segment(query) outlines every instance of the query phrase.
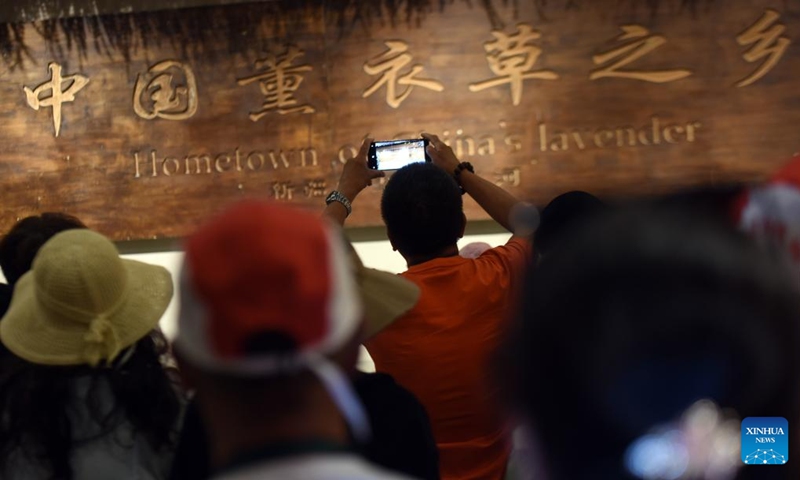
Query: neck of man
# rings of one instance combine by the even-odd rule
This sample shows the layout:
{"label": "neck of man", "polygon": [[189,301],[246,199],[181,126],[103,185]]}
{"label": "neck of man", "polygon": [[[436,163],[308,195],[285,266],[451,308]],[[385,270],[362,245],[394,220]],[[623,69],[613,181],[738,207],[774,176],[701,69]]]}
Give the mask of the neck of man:
{"label": "neck of man", "polygon": [[458,256],[459,254],[458,246],[455,244],[447,247],[438,253],[431,255],[404,255],[408,267],[420,264],[439,258],[444,258]]}
{"label": "neck of man", "polygon": [[[228,464],[239,456],[266,446],[309,441],[323,441],[347,447],[349,439],[347,427],[338,409],[321,384],[315,384],[300,400],[303,408],[278,409],[271,411],[270,406],[276,403],[266,400],[260,407],[252,401],[245,404],[223,404],[212,401],[201,404],[204,420],[209,428],[209,439],[212,457],[212,464],[215,469]],[[266,392],[265,397],[275,395],[277,392]]]}

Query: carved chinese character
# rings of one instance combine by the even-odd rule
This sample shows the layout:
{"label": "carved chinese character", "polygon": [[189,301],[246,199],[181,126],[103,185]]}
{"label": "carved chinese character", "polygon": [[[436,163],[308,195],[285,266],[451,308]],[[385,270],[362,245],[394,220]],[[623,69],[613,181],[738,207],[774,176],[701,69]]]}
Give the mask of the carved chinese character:
{"label": "carved chinese character", "polygon": [[[389,49],[377,57],[372,59],[372,63],[365,63],[363,68],[366,73],[373,76],[380,75],[382,76],[363,92],[362,98],[366,98],[376,92],[381,86],[386,85],[386,101],[389,106],[396,109],[410,94],[415,86],[439,92],[444,90],[443,85],[437,81],[429,79],[416,78],[425,69],[419,64],[413,65],[407,73],[400,75],[401,71],[409,65],[413,58],[407,51],[409,46],[403,41],[385,41],[385,45]],[[397,84],[406,87],[401,94],[397,94]]]}
{"label": "carved chinese character", "polygon": [[642,70],[621,70],[621,69],[660,47],[666,43],[666,37],[659,35],[651,35],[648,29],[638,25],[629,25],[621,27],[624,33],[616,38],[617,43],[632,40],[612,50],[593,56],[593,60],[596,65],[602,65],[614,61],[611,65],[594,70],[590,76],[591,80],[609,77],[632,79],[656,83],[664,83],[679,80],[690,76],[693,72],[683,69],[646,71]]}
{"label": "carved chinese character", "polygon": [[[62,104],[75,101],[75,96],[80,90],[84,88],[89,81],[87,77],[77,74],[62,77],[62,67],[58,64],[52,61],[48,66],[51,76],[49,81],[38,86],[32,90],[27,87],[23,87],[29,106],[37,111],[42,107],[52,107],[53,111],[53,120],[55,131],[55,136],[58,137],[60,133],[62,114]],[[43,93],[47,96],[42,97]]]}
{"label": "carved chinese character", "polygon": [[307,181],[304,187],[304,193],[306,197],[326,197],[326,181],[323,179],[316,179]]}
{"label": "carved chinese character", "polygon": [[290,182],[276,182],[272,185],[274,197],[277,200],[289,201],[293,199],[294,187]]}
{"label": "carved chinese character", "polygon": [[751,63],[765,59],[759,68],[748,77],[737,83],[737,87],[745,87],[757,81],[773,69],[785,53],[791,42],[789,38],[780,35],[787,29],[784,24],[775,24],[780,15],[777,11],[767,9],[759,20],[735,38],[740,46],[753,46],[742,56],[746,61]]}
{"label": "carved chinese character", "polygon": [[194,73],[189,66],[176,61],[168,60],[152,66],[145,74],[138,74],[133,97],[133,107],[135,112],[139,117],[149,120],[160,118],[171,120],[182,120],[190,118],[196,113],[198,105],[197,87]]}
{"label": "carved chinese character", "polygon": [[492,32],[495,40],[484,43],[484,48],[487,53],[486,57],[492,72],[499,77],[491,79],[469,85],[469,90],[475,92],[493,87],[510,84],[513,106],[520,105],[524,80],[532,79],[553,80],[560,78],[555,72],[548,70],[532,70],[542,52],[541,48],[530,43],[540,38],[540,33],[527,24],[519,24],[515,34],[510,35],[497,31]]}
{"label": "carved chinese character", "polygon": [[495,183],[500,186],[507,186],[516,187],[520,185],[521,179],[521,173],[520,168],[515,167],[505,169],[496,175],[497,179]]}
{"label": "carved chinese character", "polygon": [[311,65],[301,65],[293,66],[292,63],[305,52],[291,45],[283,55],[271,55],[255,63],[255,68],[264,72],[253,76],[236,80],[241,87],[258,81],[264,100],[262,107],[259,111],[250,113],[249,118],[255,122],[272,111],[282,115],[296,113],[309,114],[315,112],[315,108],[307,104],[299,105],[293,94],[301,85],[304,79],[302,73],[314,70]]}

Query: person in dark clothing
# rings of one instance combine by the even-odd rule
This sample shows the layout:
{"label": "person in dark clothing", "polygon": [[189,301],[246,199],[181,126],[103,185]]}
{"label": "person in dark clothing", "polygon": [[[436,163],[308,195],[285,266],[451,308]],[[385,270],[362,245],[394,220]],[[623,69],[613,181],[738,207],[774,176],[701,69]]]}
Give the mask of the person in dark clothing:
{"label": "person in dark clothing", "polygon": [[373,430],[373,440],[360,448],[364,456],[371,462],[391,470],[424,480],[436,480],[440,479],[439,470],[438,451],[425,408],[413,394],[398,384],[390,375],[381,373],[363,374],[356,377],[354,381],[355,390],[365,407]]}
{"label": "person in dark clothing", "polygon": [[122,259],[112,241],[88,229],[71,229],[54,236],[39,249],[31,270],[16,281],[11,306],[0,323],[0,341],[7,349],[0,367],[0,478],[8,480],[84,480],[113,478],[164,479],[170,470],[184,402],[174,370],[167,365],[168,344],[156,326],[173,297],[172,276],[163,267]]}
{"label": "person in dark clothing", "polygon": [[[365,408],[372,430],[372,440],[365,445],[357,445],[357,450],[370,462],[390,470],[423,480],[439,480],[438,453],[426,411],[414,395],[396,383],[389,375],[378,373],[359,373],[353,381],[355,391]],[[196,402],[192,401],[187,409],[170,478],[174,480],[196,479],[200,480],[210,478],[210,470],[207,434],[201,420]]]}
{"label": "person in dark clothing", "polygon": [[605,203],[593,195],[582,191],[572,191],[560,195],[553,199],[541,212],[539,228],[536,230],[534,244],[537,255],[541,257],[549,252],[565,239],[569,232],[578,227],[582,223],[602,212],[607,208]]}
{"label": "person in dark clothing", "polygon": [[[437,478],[438,456],[425,409],[389,377],[359,374],[355,368],[360,344],[415,306],[421,294],[418,287],[399,276],[364,267],[336,225],[303,212],[270,203],[251,200],[239,203],[203,226],[187,240],[181,287],[182,294],[175,351],[185,384],[197,390],[184,423],[171,479],[240,478],[236,472],[246,471],[248,478],[391,479],[409,478],[400,473],[421,464],[419,478]],[[225,353],[201,339],[212,338],[235,348]]]}
{"label": "person in dark clothing", "polygon": [[[87,228],[79,219],[66,214],[55,212],[45,212],[38,216],[31,216],[18,221],[0,241],[0,268],[8,284],[0,284],[0,319],[4,316],[10,305],[14,285],[24,273],[30,270],[34,259],[40,248],[51,238],[62,231],[79,228]],[[0,354],[5,354],[5,347],[0,344]]]}
{"label": "person in dark clothing", "polygon": [[13,286],[22,275],[30,270],[34,259],[39,250],[50,238],[63,231],[73,229],[87,228],[80,220],[75,217],[62,213],[47,212],[37,216],[27,217],[17,222],[0,242],[0,267],[9,285]]}
{"label": "person in dark clothing", "polygon": [[10,305],[13,289],[10,285],[4,284],[0,284],[0,319],[4,315]]}
{"label": "person in dark clothing", "polygon": [[[515,331],[508,334],[506,366],[500,372],[505,374],[528,433],[538,444],[529,457],[544,467],[551,480],[578,480],[656,478],[711,479],[800,479],[800,463],[791,461],[777,468],[745,467],[738,448],[690,448],[694,446],[740,445],[742,437],[739,420],[749,417],[784,417],[794,429],[800,421],[800,354],[799,293],[786,268],[739,233],[692,210],[637,207],[604,214],[585,223],[530,271]],[[798,444],[789,442],[789,458],[800,455]]]}

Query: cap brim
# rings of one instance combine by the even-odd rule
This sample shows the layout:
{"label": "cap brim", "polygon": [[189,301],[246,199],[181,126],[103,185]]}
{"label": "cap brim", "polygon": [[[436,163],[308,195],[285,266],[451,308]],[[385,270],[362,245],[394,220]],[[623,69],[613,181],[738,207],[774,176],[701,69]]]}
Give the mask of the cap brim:
{"label": "cap brim", "polygon": [[[34,274],[31,270],[16,283],[9,310],[0,322],[0,341],[16,355],[33,363],[48,365],[78,365],[88,363],[85,354],[85,338],[89,324],[73,320],[43,307],[37,300]],[[173,285],[170,273],[162,267],[131,260],[122,259],[128,273],[129,291],[127,297],[111,316],[111,320],[120,350],[116,353],[140,340],[157,326],[173,296]]]}
{"label": "cap brim", "polygon": [[360,273],[360,289],[363,302],[366,322],[365,333],[367,339],[371,338],[389,325],[399,317],[413,308],[416,304],[420,296],[420,289],[413,283],[397,275],[391,273],[364,267]]}

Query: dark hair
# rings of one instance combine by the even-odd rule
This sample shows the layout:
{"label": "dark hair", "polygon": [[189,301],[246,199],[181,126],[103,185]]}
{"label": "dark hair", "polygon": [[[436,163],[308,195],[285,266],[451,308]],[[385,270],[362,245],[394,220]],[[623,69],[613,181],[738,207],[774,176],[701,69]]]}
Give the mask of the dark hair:
{"label": "dark hair", "polygon": [[572,191],[560,195],[555,198],[543,209],[541,213],[539,226],[535,234],[534,245],[536,252],[543,255],[549,252],[561,242],[570,231],[578,227],[581,223],[602,212],[607,207],[600,199],[586,192],[580,191]]}
{"label": "dark hair", "polygon": [[442,169],[430,163],[419,163],[406,166],[394,173],[387,183],[382,197],[381,208],[383,219],[396,247],[402,254],[419,255],[434,255],[446,248],[457,243],[463,224],[463,204],[459,187],[454,178]]}
{"label": "dark hair", "polygon": [[[530,273],[518,324],[509,345],[516,397],[540,439],[554,479],[631,478],[622,468],[624,453],[632,442],[656,426],[673,420],[697,400],[709,398],[724,408],[733,408],[741,416],[783,416],[794,426],[800,419],[800,354],[796,347],[800,342],[800,301],[786,270],[739,233],[685,214],[650,209],[626,211],[597,217],[571,236],[570,241],[550,254]],[[582,452],[582,461],[574,462],[575,451]],[[797,471],[784,478],[798,478]]]}
{"label": "dark hair", "polygon": [[62,213],[48,213],[27,217],[17,222],[5,236],[0,241],[0,267],[9,284],[15,284],[21,276],[31,269],[33,261],[40,248],[51,238],[62,231],[73,229],[87,228],[78,218]]}
{"label": "dark hair", "polygon": [[[178,423],[183,401],[179,394],[177,369],[164,366],[169,345],[159,330],[155,330],[136,343],[130,356],[126,361],[121,361],[127,351],[121,353],[112,365],[105,367],[72,366],[68,367],[37,365],[15,357],[4,360],[4,371],[0,373],[0,472],[6,471],[11,452],[18,452],[48,468],[53,480],[70,480],[74,478],[70,462],[75,437],[69,412],[77,402],[85,402],[100,430],[99,436],[109,434],[125,420],[133,427],[135,434],[144,436],[156,451],[172,447],[176,440]],[[82,378],[89,381],[88,393],[85,399],[76,397],[75,381]],[[109,387],[114,404],[109,407],[106,403]]]}

